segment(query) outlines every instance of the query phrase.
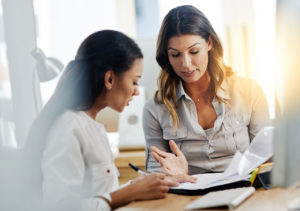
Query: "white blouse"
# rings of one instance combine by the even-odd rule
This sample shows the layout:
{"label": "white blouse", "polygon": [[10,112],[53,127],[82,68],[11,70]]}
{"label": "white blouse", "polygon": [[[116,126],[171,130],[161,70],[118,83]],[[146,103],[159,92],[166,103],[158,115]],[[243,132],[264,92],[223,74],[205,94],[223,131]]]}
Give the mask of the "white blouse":
{"label": "white blouse", "polygon": [[112,210],[106,201],[111,199],[109,193],[118,188],[118,179],[119,173],[113,161],[113,157],[104,126],[91,118],[83,111],[76,112],[72,111],[66,111],[56,120],[51,129],[47,138],[46,146],[43,155],[42,163],[43,183],[43,195],[45,206],[57,209],[66,210],[83,210],[87,211]]}

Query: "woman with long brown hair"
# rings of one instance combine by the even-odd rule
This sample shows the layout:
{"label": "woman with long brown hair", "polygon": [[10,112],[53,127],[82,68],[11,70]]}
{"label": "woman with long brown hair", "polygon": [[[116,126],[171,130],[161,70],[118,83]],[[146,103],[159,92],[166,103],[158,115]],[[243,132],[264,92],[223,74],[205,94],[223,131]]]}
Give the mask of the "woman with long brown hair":
{"label": "woman with long brown hair", "polygon": [[267,101],[263,92],[257,83],[252,80],[236,76],[230,67],[226,66],[223,61],[223,48],[219,38],[209,21],[201,11],[194,7],[185,5],[175,8],[169,11],[162,23],[157,43],[156,59],[161,68],[158,84],[158,90],[153,98],[148,101],[144,107],[143,122],[145,136],[147,144],[146,153],[146,166],[148,171],[162,171],[172,174],[189,174],[224,171],[234,154],[238,150],[243,152],[260,129],[270,123]]}

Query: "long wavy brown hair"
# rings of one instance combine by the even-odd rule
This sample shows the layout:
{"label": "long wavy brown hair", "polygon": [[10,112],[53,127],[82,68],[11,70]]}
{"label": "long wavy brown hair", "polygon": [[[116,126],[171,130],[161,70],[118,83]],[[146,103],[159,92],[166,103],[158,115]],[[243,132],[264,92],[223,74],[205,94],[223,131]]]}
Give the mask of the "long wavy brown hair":
{"label": "long wavy brown hair", "polygon": [[168,41],[171,37],[189,34],[199,35],[208,42],[209,38],[211,38],[213,45],[212,49],[208,52],[208,65],[207,70],[210,77],[210,89],[213,90],[217,100],[224,102],[226,101],[218,96],[217,92],[221,87],[222,82],[229,76],[234,74],[231,68],[225,65],[223,61],[223,48],[219,38],[209,21],[203,13],[195,7],[188,5],[183,5],[170,10],[164,19],[161,26],[157,42],[156,59],[161,68],[161,71],[158,80],[158,89],[155,94],[155,101],[159,103],[165,104],[173,120],[174,130],[178,129],[179,119],[176,111],[177,107],[176,94],[176,88],[180,80],[174,71],[168,59],[167,46]]}

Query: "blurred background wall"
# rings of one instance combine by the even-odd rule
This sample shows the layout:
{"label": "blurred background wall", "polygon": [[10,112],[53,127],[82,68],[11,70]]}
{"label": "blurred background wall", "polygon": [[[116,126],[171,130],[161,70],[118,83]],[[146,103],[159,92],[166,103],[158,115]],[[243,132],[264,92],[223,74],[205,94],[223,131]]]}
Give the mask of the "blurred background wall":
{"label": "blurred background wall", "polygon": [[[252,78],[261,85],[267,96],[270,107],[270,117],[275,118],[275,72],[274,62],[276,22],[276,0],[200,0],[196,1],[190,0],[112,0],[108,1],[100,0],[0,0],[0,106],[1,110],[0,117],[0,145],[8,147],[17,148],[22,146],[31,123],[41,108],[47,101],[55,89],[59,76],[50,81],[41,83],[35,75],[35,61],[30,52],[37,47],[42,49],[47,56],[56,58],[66,65],[73,58],[80,43],[87,35],[98,30],[105,29],[119,30],[136,40],[141,47],[144,54],[144,70],[140,85],[145,87],[145,100],[151,98],[157,88],[157,79],[159,68],[155,60],[155,53],[156,41],[161,21],[168,11],[174,7],[185,4],[190,4],[200,9],[209,19],[224,45],[225,63],[229,65],[240,75]],[[118,132],[119,114],[109,109],[104,109],[97,117],[98,121],[103,122],[109,132]]]}

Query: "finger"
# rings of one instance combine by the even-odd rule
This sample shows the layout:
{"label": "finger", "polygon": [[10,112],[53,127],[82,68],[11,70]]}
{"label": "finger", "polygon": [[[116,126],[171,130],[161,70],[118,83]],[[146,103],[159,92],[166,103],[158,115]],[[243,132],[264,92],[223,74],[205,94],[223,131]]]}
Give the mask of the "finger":
{"label": "finger", "polygon": [[167,163],[166,165],[166,160],[164,158],[160,157],[159,156],[158,161],[160,165],[163,169],[165,172],[168,167]]}
{"label": "finger", "polygon": [[165,175],[162,173],[154,173],[150,175],[153,177],[155,177],[161,180],[164,180],[165,179]]}
{"label": "finger", "polygon": [[163,166],[163,169],[167,176],[170,175],[172,175],[172,171],[170,169],[170,167],[169,169],[166,165],[164,168]]}
{"label": "finger", "polygon": [[176,177],[178,182],[182,183],[183,182],[189,182],[193,183],[197,182],[198,178],[196,177],[184,174],[182,174],[174,176]]}
{"label": "finger", "polygon": [[163,186],[159,189],[163,192],[166,193],[169,191],[169,187],[167,186]]}
{"label": "finger", "polygon": [[177,156],[182,156],[183,154],[176,144],[172,139],[169,143],[169,145],[173,153]]}
{"label": "finger", "polygon": [[184,179],[183,177],[184,181],[182,182],[187,182],[196,183],[198,179],[197,177],[192,176],[188,175],[184,175]]}
{"label": "finger", "polygon": [[168,176],[165,178],[165,182],[167,182],[165,184],[169,187],[175,187],[179,186],[179,183],[175,178]]}
{"label": "finger", "polygon": [[168,154],[168,153],[161,150],[154,146],[151,146],[150,149],[160,155],[160,156],[165,158]]}
{"label": "finger", "polygon": [[156,161],[157,162],[159,162],[159,159],[160,157],[156,152],[152,151],[151,153],[153,157]]}
{"label": "finger", "polygon": [[164,170],[165,166],[165,159],[157,154],[156,152],[153,152],[151,153],[152,155],[155,159],[161,166]]}

